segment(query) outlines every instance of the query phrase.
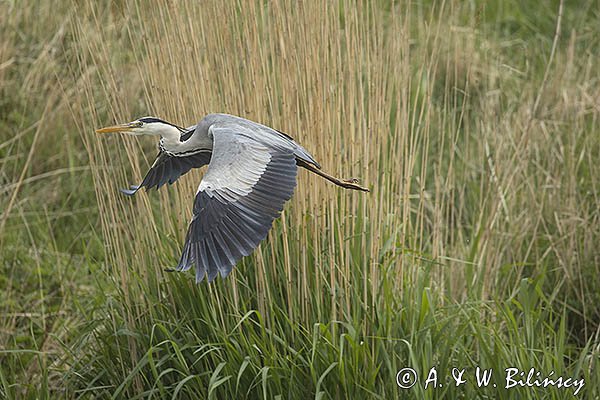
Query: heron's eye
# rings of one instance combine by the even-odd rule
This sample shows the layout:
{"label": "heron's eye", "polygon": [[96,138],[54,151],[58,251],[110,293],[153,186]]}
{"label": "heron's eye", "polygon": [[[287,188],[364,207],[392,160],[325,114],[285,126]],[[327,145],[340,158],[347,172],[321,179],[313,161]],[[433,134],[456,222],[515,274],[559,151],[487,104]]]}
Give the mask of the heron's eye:
{"label": "heron's eye", "polygon": [[136,127],[141,127],[143,126],[143,122],[139,121],[138,120],[135,124]]}

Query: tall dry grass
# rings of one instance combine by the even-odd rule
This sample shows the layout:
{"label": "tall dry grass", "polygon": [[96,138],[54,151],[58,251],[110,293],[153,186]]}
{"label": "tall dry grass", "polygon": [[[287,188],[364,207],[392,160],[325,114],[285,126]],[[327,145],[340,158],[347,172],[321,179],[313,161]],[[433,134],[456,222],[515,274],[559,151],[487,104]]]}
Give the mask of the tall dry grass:
{"label": "tall dry grass", "polygon": [[92,192],[82,183],[90,179],[90,168],[78,134],[73,129],[69,93],[74,89],[60,85],[69,80],[70,73],[65,66],[70,55],[69,42],[73,12],[70,3],[32,2],[0,2],[0,316],[0,398],[26,398],[27,391],[34,397],[43,397],[65,371],[58,367],[65,355],[61,346],[71,339],[68,329],[80,321],[71,297],[89,295],[89,278],[82,267],[82,247],[88,247],[90,254],[97,254],[92,248],[89,229],[96,207]]}
{"label": "tall dry grass", "polygon": [[[92,19],[78,22],[81,97],[75,109],[90,157],[98,169],[94,177],[109,254],[124,288],[128,285],[132,265],[141,275],[156,276],[164,265],[172,264],[183,235],[200,174],[194,172],[173,187],[132,200],[118,196],[117,188],[141,179],[151,157],[153,143],[127,138],[100,138],[91,134],[93,127],[109,122],[130,120],[142,114],[158,115],[181,124],[192,124],[208,112],[229,112],[265,123],[289,133],[314,153],[325,169],[342,176],[359,176],[373,191],[369,195],[342,192],[310,175],[301,173],[296,195],[281,221],[283,257],[265,258],[265,250],[281,243],[272,237],[254,257],[256,270],[236,269],[231,285],[248,274],[257,274],[257,289],[269,302],[268,276],[285,274],[290,283],[290,298],[304,305],[317,288],[328,288],[334,319],[345,314],[353,300],[347,287],[362,286],[365,306],[377,303],[381,264],[392,263],[398,285],[422,258],[439,262],[436,284],[454,300],[473,289],[485,300],[490,292],[509,293],[519,281],[505,277],[530,276],[541,263],[560,270],[576,295],[587,293],[583,270],[591,276],[599,272],[593,244],[598,236],[598,200],[579,187],[578,179],[592,186],[597,173],[593,163],[599,141],[587,132],[597,119],[598,87],[589,83],[596,54],[576,48],[577,32],[561,32],[553,39],[562,46],[547,61],[547,77],[530,76],[517,43],[495,41],[478,31],[477,18],[485,8],[481,4],[471,25],[460,24],[461,5],[451,3],[434,6],[427,18],[415,18],[416,9],[404,5],[271,2],[238,4],[171,2],[149,7],[139,4],[123,4],[107,9],[90,6],[84,12]],[[356,261],[365,262],[358,277],[349,271]],[[503,47],[516,47],[515,59]],[[304,317],[317,310],[302,309]]]}

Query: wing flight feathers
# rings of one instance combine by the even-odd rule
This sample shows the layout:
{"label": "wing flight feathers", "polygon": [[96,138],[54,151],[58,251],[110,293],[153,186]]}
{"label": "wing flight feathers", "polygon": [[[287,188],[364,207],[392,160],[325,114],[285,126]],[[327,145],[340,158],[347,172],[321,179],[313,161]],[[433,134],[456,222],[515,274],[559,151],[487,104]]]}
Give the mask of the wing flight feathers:
{"label": "wing flight feathers", "polygon": [[184,246],[177,270],[187,270],[194,266],[196,270],[196,282],[201,281],[206,275],[209,282],[215,279],[216,275],[227,276],[241,258],[250,254],[268,234],[273,222],[280,214],[286,201],[291,198],[296,184],[297,165],[294,150],[262,143],[247,135],[238,127],[230,125],[216,126],[209,128],[213,138],[213,148],[212,157],[207,171],[200,185],[194,202],[193,217],[188,229]]}

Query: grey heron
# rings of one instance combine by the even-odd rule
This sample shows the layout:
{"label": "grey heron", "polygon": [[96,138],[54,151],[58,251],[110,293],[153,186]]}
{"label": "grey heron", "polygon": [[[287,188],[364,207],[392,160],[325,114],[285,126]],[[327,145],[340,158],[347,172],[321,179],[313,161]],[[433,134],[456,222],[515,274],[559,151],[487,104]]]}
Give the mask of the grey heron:
{"label": "grey heron", "polygon": [[197,282],[201,282],[206,274],[209,283],[219,274],[223,277],[227,276],[242,257],[250,255],[268,233],[274,220],[279,217],[284,205],[292,196],[296,184],[297,166],[302,167],[344,188],[365,191],[369,190],[358,185],[356,179],[342,180],[322,172],[320,166],[310,153],[285,133],[243,118],[226,114],[209,114],[195,125],[184,128],[155,117],[143,117],[128,123],[97,129],[97,133],[121,132],[133,135],[160,135],[158,156],[140,184],[120,191],[128,195],[133,195],[141,188],[159,188],[167,183],[171,184],[193,168],[208,167],[198,187],[193,206],[193,216],[188,228],[180,260],[175,270],[186,271],[195,265]]}

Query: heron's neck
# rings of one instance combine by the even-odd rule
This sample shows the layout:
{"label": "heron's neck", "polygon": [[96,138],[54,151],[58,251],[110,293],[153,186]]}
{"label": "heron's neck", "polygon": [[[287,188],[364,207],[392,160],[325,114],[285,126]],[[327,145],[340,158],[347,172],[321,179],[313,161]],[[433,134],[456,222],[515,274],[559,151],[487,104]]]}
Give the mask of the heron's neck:
{"label": "heron's neck", "polygon": [[166,149],[173,149],[177,148],[180,144],[180,137],[181,133],[176,127],[170,126],[163,126],[159,133],[162,139],[162,142]]}

